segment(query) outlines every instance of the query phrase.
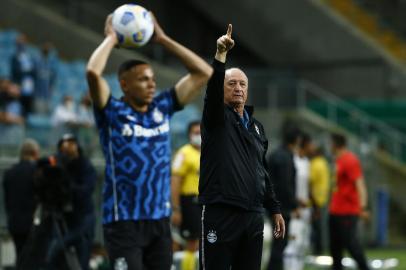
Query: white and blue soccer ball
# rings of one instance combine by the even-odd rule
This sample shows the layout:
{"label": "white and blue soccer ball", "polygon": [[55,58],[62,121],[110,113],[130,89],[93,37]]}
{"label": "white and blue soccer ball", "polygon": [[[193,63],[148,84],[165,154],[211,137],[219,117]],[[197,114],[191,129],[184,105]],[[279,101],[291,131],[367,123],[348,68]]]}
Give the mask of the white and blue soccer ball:
{"label": "white and blue soccer ball", "polygon": [[119,45],[120,47],[129,48],[135,48],[140,47],[146,44],[151,38],[153,34],[154,30],[154,25],[152,17],[150,13],[146,9],[139,5],[133,4],[124,4],[116,9],[113,14],[112,23],[113,28],[117,34]]}

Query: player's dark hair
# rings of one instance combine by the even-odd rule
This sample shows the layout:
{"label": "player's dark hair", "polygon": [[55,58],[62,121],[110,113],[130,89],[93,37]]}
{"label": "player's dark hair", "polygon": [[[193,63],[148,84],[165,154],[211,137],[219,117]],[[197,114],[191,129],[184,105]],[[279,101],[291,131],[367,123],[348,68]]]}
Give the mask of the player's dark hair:
{"label": "player's dark hair", "polygon": [[141,60],[133,59],[132,60],[128,60],[124,62],[119,66],[118,73],[118,75],[119,79],[122,75],[122,74],[126,72],[134,67],[139,66],[137,65],[142,65],[149,64],[146,62]]}
{"label": "player's dark hair", "polygon": [[347,144],[347,140],[345,136],[341,134],[337,133],[333,133],[332,135],[331,133],[331,139],[334,145],[337,147],[341,148],[346,146]]}
{"label": "player's dark hair", "polygon": [[189,136],[190,134],[190,133],[193,127],[198,125],[199,127],[201,122],[198,120],[194,120],[196,121],[192,121],[188,124],[187,133]]}

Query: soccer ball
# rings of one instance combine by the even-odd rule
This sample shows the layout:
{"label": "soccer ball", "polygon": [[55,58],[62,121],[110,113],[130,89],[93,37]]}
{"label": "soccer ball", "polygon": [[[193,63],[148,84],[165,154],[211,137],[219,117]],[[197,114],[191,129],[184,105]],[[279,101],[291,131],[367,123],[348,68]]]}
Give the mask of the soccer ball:
{"label": "soccer ball", "polygon": [[113,14],[112,21],[112,25],[117,34],[119,45],[120,47],[131,48],[135,48],[140,47],[144,45],[149,41],[153,34],[154,30],[154,25],[153,20],[150,14],[146,9],[139,5],[131,4],[124,4],[116,9]]}

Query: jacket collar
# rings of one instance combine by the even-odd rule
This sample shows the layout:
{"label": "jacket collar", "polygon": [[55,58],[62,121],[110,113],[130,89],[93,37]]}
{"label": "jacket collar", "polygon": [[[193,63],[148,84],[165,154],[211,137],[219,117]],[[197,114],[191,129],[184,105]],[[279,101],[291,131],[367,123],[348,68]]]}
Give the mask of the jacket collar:
{"label": "jacket collar", "polygon": [[[251,119],[251,118],[254,113],[254,107],[251,105],[245,105],[244,108],[248,114],[249,118]],[[232,111],[235,112],[233,107],[227,104],[224,105]]]}

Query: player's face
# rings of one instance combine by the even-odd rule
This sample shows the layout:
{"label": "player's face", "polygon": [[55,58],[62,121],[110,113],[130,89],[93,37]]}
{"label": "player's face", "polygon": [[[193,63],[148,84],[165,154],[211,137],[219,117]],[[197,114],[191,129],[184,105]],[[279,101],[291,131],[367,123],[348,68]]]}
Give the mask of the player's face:
{"label": "player's face", "polygon": [[237,68],[233,68],[226,71],[224,83],[224,102],[232,106],[244,105],[247,99],[248,89],[248,79],[244,72]]}
{"label": "player's face", "polygon": [[125,73],[120,81],[121,86],[123,90],[124,94],[128,99],[132,100],[141,105],[150,104],[152,101],[155,94],[156,88],[156,84],[154,74],[152,68],[146,64],[142,64],[134,67]]}

